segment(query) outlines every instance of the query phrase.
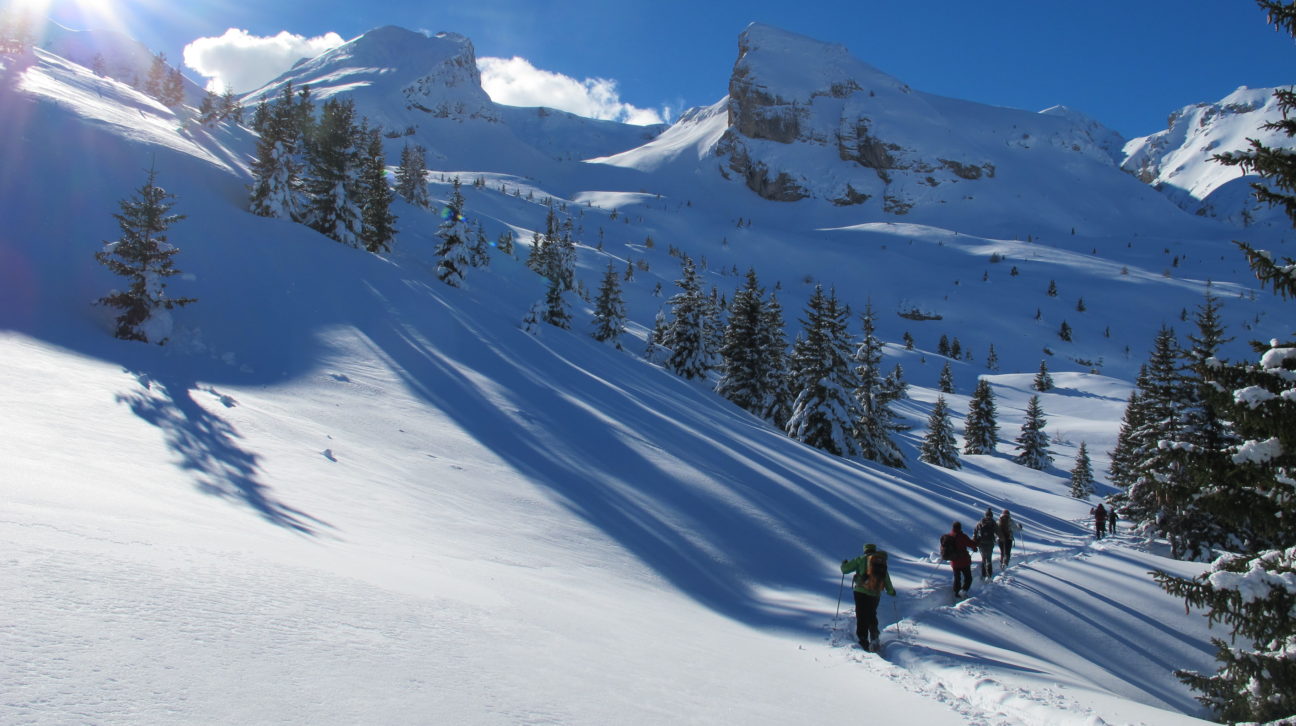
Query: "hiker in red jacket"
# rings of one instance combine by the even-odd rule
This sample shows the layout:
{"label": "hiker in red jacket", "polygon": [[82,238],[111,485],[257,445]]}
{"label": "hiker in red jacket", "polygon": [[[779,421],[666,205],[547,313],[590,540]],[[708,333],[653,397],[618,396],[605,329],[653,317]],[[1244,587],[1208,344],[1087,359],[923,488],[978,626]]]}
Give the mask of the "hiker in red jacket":
{"label": "hiker in red jacket", "polygon": [[1106,525],[1107,514],[1106,510],[1100,502],[1091,512],[1094,517],[1096,532],[1096,539],[1102,539],[1105,531]]}
{"label": "hiker in red jacket", "polygon": [[967,594],[972,583],[970,550],[976,549],[976,543],[962,531],[961,522],[954,521],[950,532],[941,536],[941,556],[949,560],[954,573],[954,592],[956,598]]}

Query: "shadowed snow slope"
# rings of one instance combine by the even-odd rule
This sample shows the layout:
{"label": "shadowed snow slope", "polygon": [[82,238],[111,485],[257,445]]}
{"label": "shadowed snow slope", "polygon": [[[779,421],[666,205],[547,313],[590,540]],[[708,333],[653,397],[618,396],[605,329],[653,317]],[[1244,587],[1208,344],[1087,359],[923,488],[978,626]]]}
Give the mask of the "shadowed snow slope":
{"label": "shadowed snow slope", "polygon": [[[513,230],[524,254],[551,197],[579,240],[577,280],[595,290],[605,268],[634,271],[624,290],[631,323],[624,351],[591,340],[589,306],[573,297],[574,329],[525,332],[518,324],[545,287],[519,260],[498,251],[458,289],[435,280],[435,212],[397,204],[401,234],[390,256],[343,247],[302,226],[245,213],[250,130],[227,125],[204,127],[58,57],[41,53],[0,60],[0,356],[6,363],[0,438],[7,442],[0,530],[0,596],[12,607],[0,634],[0,721],[20,723],[776,723],[857,720],[863,702],[877,718],[925,723],[1186,723],[1198,710],[1168,669],[1212,667],[1201,619],[1148,584],[1147,568],[1190,570],[1122,540],[1091,547],[1086,522],[1091,504],[1065,495],[1076,449],[1085,440],[1101,473],[1140,354],[1158,325],[1200,300],[1208,270],[1232,320],[1265,320],[1268,299],[1250,300],[1246,271],[1214,262],[1225,232],[1173,210],[1161,228],[1131,235],[998,240],[815,206],[793,207],[759,199],[741,185],[700,181],[669,164],[650,170],[531,157],[533,177],[498,171],[488,137],[465,132],[458,165],[433,172],[432,196],[446,199],[450,176],[483,179],[464,188],[467,213],[492,239]],[[702,276],[728,296],[752,264],[795,319],[817,279],[835,285],[856,309],[873,300],[884,339],[915,331],[917,349],[887,348],[913,386],[899,413],[915,427],[900,441],[911,468],[898,470],[834,458],[800,445],[712,394],[710,382],[685,382],[640,356],[645,333],[679,269],[670,246],[708,260]],[[118,283],[92,256],[117,230],[111,214],[151,167],[176,200],[174,295],[190,296],[165,347],[112,340],[108,311],[90,304]],[[960,472],[917,463],[916,448],[944,359],[931,351],[941,332],[958,333],[976,360],[953,360],[952,410],[962,412],[978,375],[987,374],[999,397],[1001,453],[967,458]],[[1018,567],[956,608],[943,599],[947,571],[932,559],[938,535],[956,518],[970,525],[985,507],[1009,507],[1025,526]],[[840,562],[866,540],[890,550],[898,600],[882,607],[888,661],[850,648],[849,592],[836,619]],[[1043,346],[1053,346],[1056,390],[1041,395],[1057,461],[1047,472],[1027,471],[1009,460]],[[1169,244],[1185,256],[1179,274],[1160,276]],[[1064,315],[1083,342],[1060,343],[1051,329]],[[980,364],[993,342],[1002,373]],[[1043,295],[1050,278],[1067,290],[1064,300]]]}

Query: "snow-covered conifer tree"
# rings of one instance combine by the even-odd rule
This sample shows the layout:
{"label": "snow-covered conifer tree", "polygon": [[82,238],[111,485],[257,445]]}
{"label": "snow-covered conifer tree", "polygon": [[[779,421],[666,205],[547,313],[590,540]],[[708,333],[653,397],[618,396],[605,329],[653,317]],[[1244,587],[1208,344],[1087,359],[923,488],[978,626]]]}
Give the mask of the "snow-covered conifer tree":
{"label": "snow-covered conifer tree", "polygon": [[1054,387],[1054,383],[1048,370],[1046,361],[1041,360],[1040,367],[1033,381],[1033,388],[1038,391],[1043,392],[1049,391]]}
{"label": "snow-covered conifer tree", "polygon": [[625,331],[625,310],[620,288],[619,277],[613,264],[609,263],[603,279],[595,302],[593,322],[594,329],[592,335],[598,341],[609,342],[619,349],[621,348],[620,337]]}
{"label": "snow-covered conifer tree", "polygon": [[861,451],[854,431],[861,416],[854,392],[859,386],[850,364],[851,359],[850,342],[846,327],[849,311],[840,305],[834,292],[825,294],[820,284],[807,304],[802,335],[794,346],[792,357],[792,378],[795,397],[786,430],[791,438],[839,456],[857,456]]}
{"label": "snow-covered conifer tree", "polygon": [[993,391],[988,381],[980,378],[969,403],[969,410],[965,425],[965,441],[963,453],[975,455],[994,454],[998,436],[997,414]]}
{"label": "snow-covered conifer tree", "polygon": [[397,194],[409,204],[423,208],[428,208],[430,204],[426,179],[427,171],[425,157],[426,150],[420,145],[411,145],[407,142],[402,151],[400,163],[395,172]]}
{"label": "snow-covered conifer tree", "polygon": [[318,125],[310,136],[307,146],[308,167],[305,184],[310,197],[306,221],[311,227],[337,241],[348,246],[360,247],[362,223],[360,170],[362,157],[357,143],[361,136],[355,120],[354,102],[334,97],[324,101]]}
{"label": "snow-covered conifer tree", "polygon": [[723,364],[723,375],[717,384],[716,392],[746,410],[757,413],[766,402],[767,394],[763,387],[766,382],[764,353],[758,345],[764,313],[764,289],[760,286],[754,269],[749,268],[744,286],[735,292],[730,308],[730,314],[720,351]]}
{"label": "snow-covered conifer tree", "polygon": [[763,381],[759,386],[764,392],[764,399],[756,413],[781,429],[785,428],[788,419],[791,415],[792,394],[789,389],[790,374],[788,368],[787,342],[782,307],[775,292],[771,292],[763,310],[756,338],[756,344],[764,364]]}
{"label": "snow-covered conifer tree", "polygon": [[362,216],[361,241],[366,250],[373,253],[389,251],[396,232],[395,225],[397,218],[390,210],[395,195],[387,184],[385,157],[380,131],[377,127],[367,129],[364,133],[367,141],[361,161],[361,168],[358,183]]}
{"label": "snow-covered conifer tree", "polygon": [[438,229],[437,234],[440,239],[436,252],[438,257],[437,278],[452,286],[460,286],[463,282],[468,268],[472,266],[472,256],[470,246],[471,230],[464,217],[464,201],[459,180],[456,176],[452,183],[452,194],[442,213],[443,220]]}
{"label": "snow-covered conifer tree", "polygon": [[958,456],[953,429],[944,395],[939,395],[936,403],[928,419],[928,430],[921,444],[919,459],[924,462],[947,469],[961,469],[961,463]]}
{"label": "snow-covered conifer tree", "polygon": [[883,359],[883,342],[876,336],[875,317],[871,302],[867,302],[861,318],[863,336],[852,357],[856,365],[853,371],[856,385],[852,392],[858,415],[853,431],[862,457],[889,466],[903,468],[905,464],[903,456],[891,435],[899,429],[894,412],[889,405],[899,397],[900,390],[889,383],[881,371]]}
{"label": "snow-covered conifer tree", "polygon": [[304,129],[300,126],[291,83],[285,86],[281,99],[273,104],[261,101],[254,118],[254,127],[258,134],[256,157],[252,160],[251,211],[260,216],[299,221],[305,218],[306,209],[302,162]]}
{"label": "snow-covered conifer tree", "polygon": [[124,291],[115,290],[97,302],[121,311],[116,320],[115,336],[120,339],[165,344],[170,334],[170,317],[162,312],[194,302],[193,298],[169,298],[166,293],[166,278],[180,274],[172,260],[178,249],[167,241],[167,230],[184,215],[169,214],[174,196],[157,186],[155,170],[150,169],[145,184],[136,191],[135,198],[119,201],[120,213],[114,214],[122,234],[117,240],[105,243],[104,248],[96,254],[96,259],[114,273],[125,278],[130,286]]}
{"label": "snow-covered conifer tree", "polygon": [[1074,466],[1071,472],[1071,483],[1070,492],[1073,497],[1081,499],[1086,499],[1094,493],[1094,479],[1091,461],[1087,450],[1086,443],[1082,441],[1078,450]]}
{"label": "snow-covered conifer tree", "polygon": [[939,390],[943,393],[954,393],[954,389],[953,376],[950,364],[947,360],[942,369],[939,377],[938,386]]}
{"label": "snow-covered conifer tree", "polygon": [[1048,447],[1048,437],[1044,430],[1046,420],[1038,395],[1033,395],[1028,403],[1025,420],[1016,441],[1016,447],[1019,452],[1014,461],[1031,469],[1042,470],[1046,469],[1051,465],[1053,460]]}
{"label": "snow-covered conifer tree", "polygon": [[678,375],[688,379],[703,378],[710,369],[710,356],[707,350],[706,315],[706,301],[700,287],[694,262],[689,256],[685,255],[682,261],[681,278],[674,283],[681,290],[668,301],[671,307],[671,321],[665,332],[664,345],[671,350],[666,366]]}

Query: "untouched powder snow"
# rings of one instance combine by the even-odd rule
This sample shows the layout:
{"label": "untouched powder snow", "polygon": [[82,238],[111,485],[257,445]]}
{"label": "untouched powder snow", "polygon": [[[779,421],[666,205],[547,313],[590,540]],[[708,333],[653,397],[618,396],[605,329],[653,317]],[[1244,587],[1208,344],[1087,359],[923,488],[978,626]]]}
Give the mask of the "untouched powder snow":
{"label": "untouched powder snow", "polygon": [[[636,270],[624,293],[632,322],[622,351],[590,339],[590,308],[573,297],[574,329],[524,333],[519,321],[545,290],[543,281],[499,250],[457,290],[435,280],[433,248],[439,213],[398,204],[400,238],[389,256],[346,248],[301,226],[245,212],[250,131],[226,125],[203,128],[54,56],[37,52],[30,68],[0,58],[0,206],[0,350],[6,468],[0,476],[0,593],[11,615],[0,626],[0,723],[594,724],[855,722],[861,717],[929,724],[1189,723],[1203,714],[1170,669],[1213,670],[1204,620],[1155,588],[1146,570],[1197,571],[1128,536],[1092,543],[1087,502],[1066,495],[1076,450],[1085,441],[1101,478],[1134,373],[1154,330],[1212,289],[1226,296],[1226,319],[1268,328],[1275,304],[1259,295],[1242,262],[1217,262],[1228,228],[1178,216],[1129,234],[999,239],[835,209],[771,203],[687,166],[711,118],[704,111],[659,141],[660,168],[528,157],[530,175],[485,171],[503,157],[490,135],[462,129],[459,165],[432,173],[432,197],[448,198],[450,178],[463,177],[467,214],[493,239],[506,228],[519,234],[522,258],[553,197],[579,237],[577,278],[592,290],[608,264]],[[834,458],[796,443],[714,395],[706,382],[685,382],[640,357],[645,334],[679,270],[673,246],[703,259],[703,278],[729,296],[751,264],[795,321],[816,280],[836,285],[855,310],[874,302],[890,366],[903,363],[911,397],[902,402],[904,471]],[[117,283],[92,256],[117,230],[111,215],[152,166],[186,218],[170,230],[180,274],[168,290],[199,301],[174,313],[176,332],[165,348],[112,340],[108,312],[90,304]],[[965,457],[960,472],[919,464],[915,451],[945,363],[954,371],[956,429],[978,376],[987,376],[997,395],[1001,441],[996,455]],[[958,605],[948,598],[948,568],[934,559],[938,536],[957,518],[970,526],[985,508],[1010,508],[1024,529],[1011,569]],[[884,653],[868,655],[852,645],[853,622],[837,564],[870,541],[889,551],[898,598],[882,602]],[[1048,358],[1057,388],[1041,395],[1055,465],[1040,473],[1012,464],[1012,447],[1041,357]],[[941,333],[956,333],[976,355],[953,361],[932,352]],[[1066,345],[1052,331],[1069,318],[1078,340]],[[993,343],[1001,370],[981,364]],[[1042,292],[1052,279],[1066,292],[1058,299]],[[913,330],[914,351],[893,343]]]}

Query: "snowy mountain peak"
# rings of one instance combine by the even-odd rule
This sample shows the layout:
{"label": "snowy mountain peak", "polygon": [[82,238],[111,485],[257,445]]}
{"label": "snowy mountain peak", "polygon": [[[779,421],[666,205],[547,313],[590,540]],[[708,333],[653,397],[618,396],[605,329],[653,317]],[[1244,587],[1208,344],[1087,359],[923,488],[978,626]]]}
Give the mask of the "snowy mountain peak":
{"label": "snowy mountain peak", "polygon": [[1263,129],[1264,124],[1281,119],[1283,115],[1273,96],[1274,89],[1242,86],[1217,102],[1192,104],[1169,114],[1166,129],[1150,135],[1130,140],[1124,147],[1123,169],[1160,190],[1186,211],[1243,225],[1276,220],[1284,225],[1282,213],[1260,206],[1251,195],[1250,183],[1255,179],[1243,177],[1238,168],[1221,165],[1213,160],[1214,155],[1249,148],[1248,139],[1255,138],[1270,146],[1286,146],[1288,141],[1280,131]]}
{"label": "snowy mountain peak", "polygon": [[301,64],[263,88],[249,95],[252,100],[277,95],[286,83],[291,82],[296,86],[309,85],[317,98],[326,98],[344,92],[355,96],[359,105],[366,100],[390,107],[392,90],[398,90],[405,110],[415,110],[443,118],[482,117],[495,120],[492,103],[482,87],[473,45],[467,37],[453,33],[440,33],[433,37],[394,26],[384,26],[373,30]]}
{"label": "snowy mountain peak", "polygon": [[817,96],[825,95],[840,98],[865,88],[907,90],[907,86],[896,79],[854,58],[845,46],[820,41],[767,25],[752,22],[739,36],[739,54],[731,77],[729,89],[731,99],[763,98],[781,103],[808,102]]}

